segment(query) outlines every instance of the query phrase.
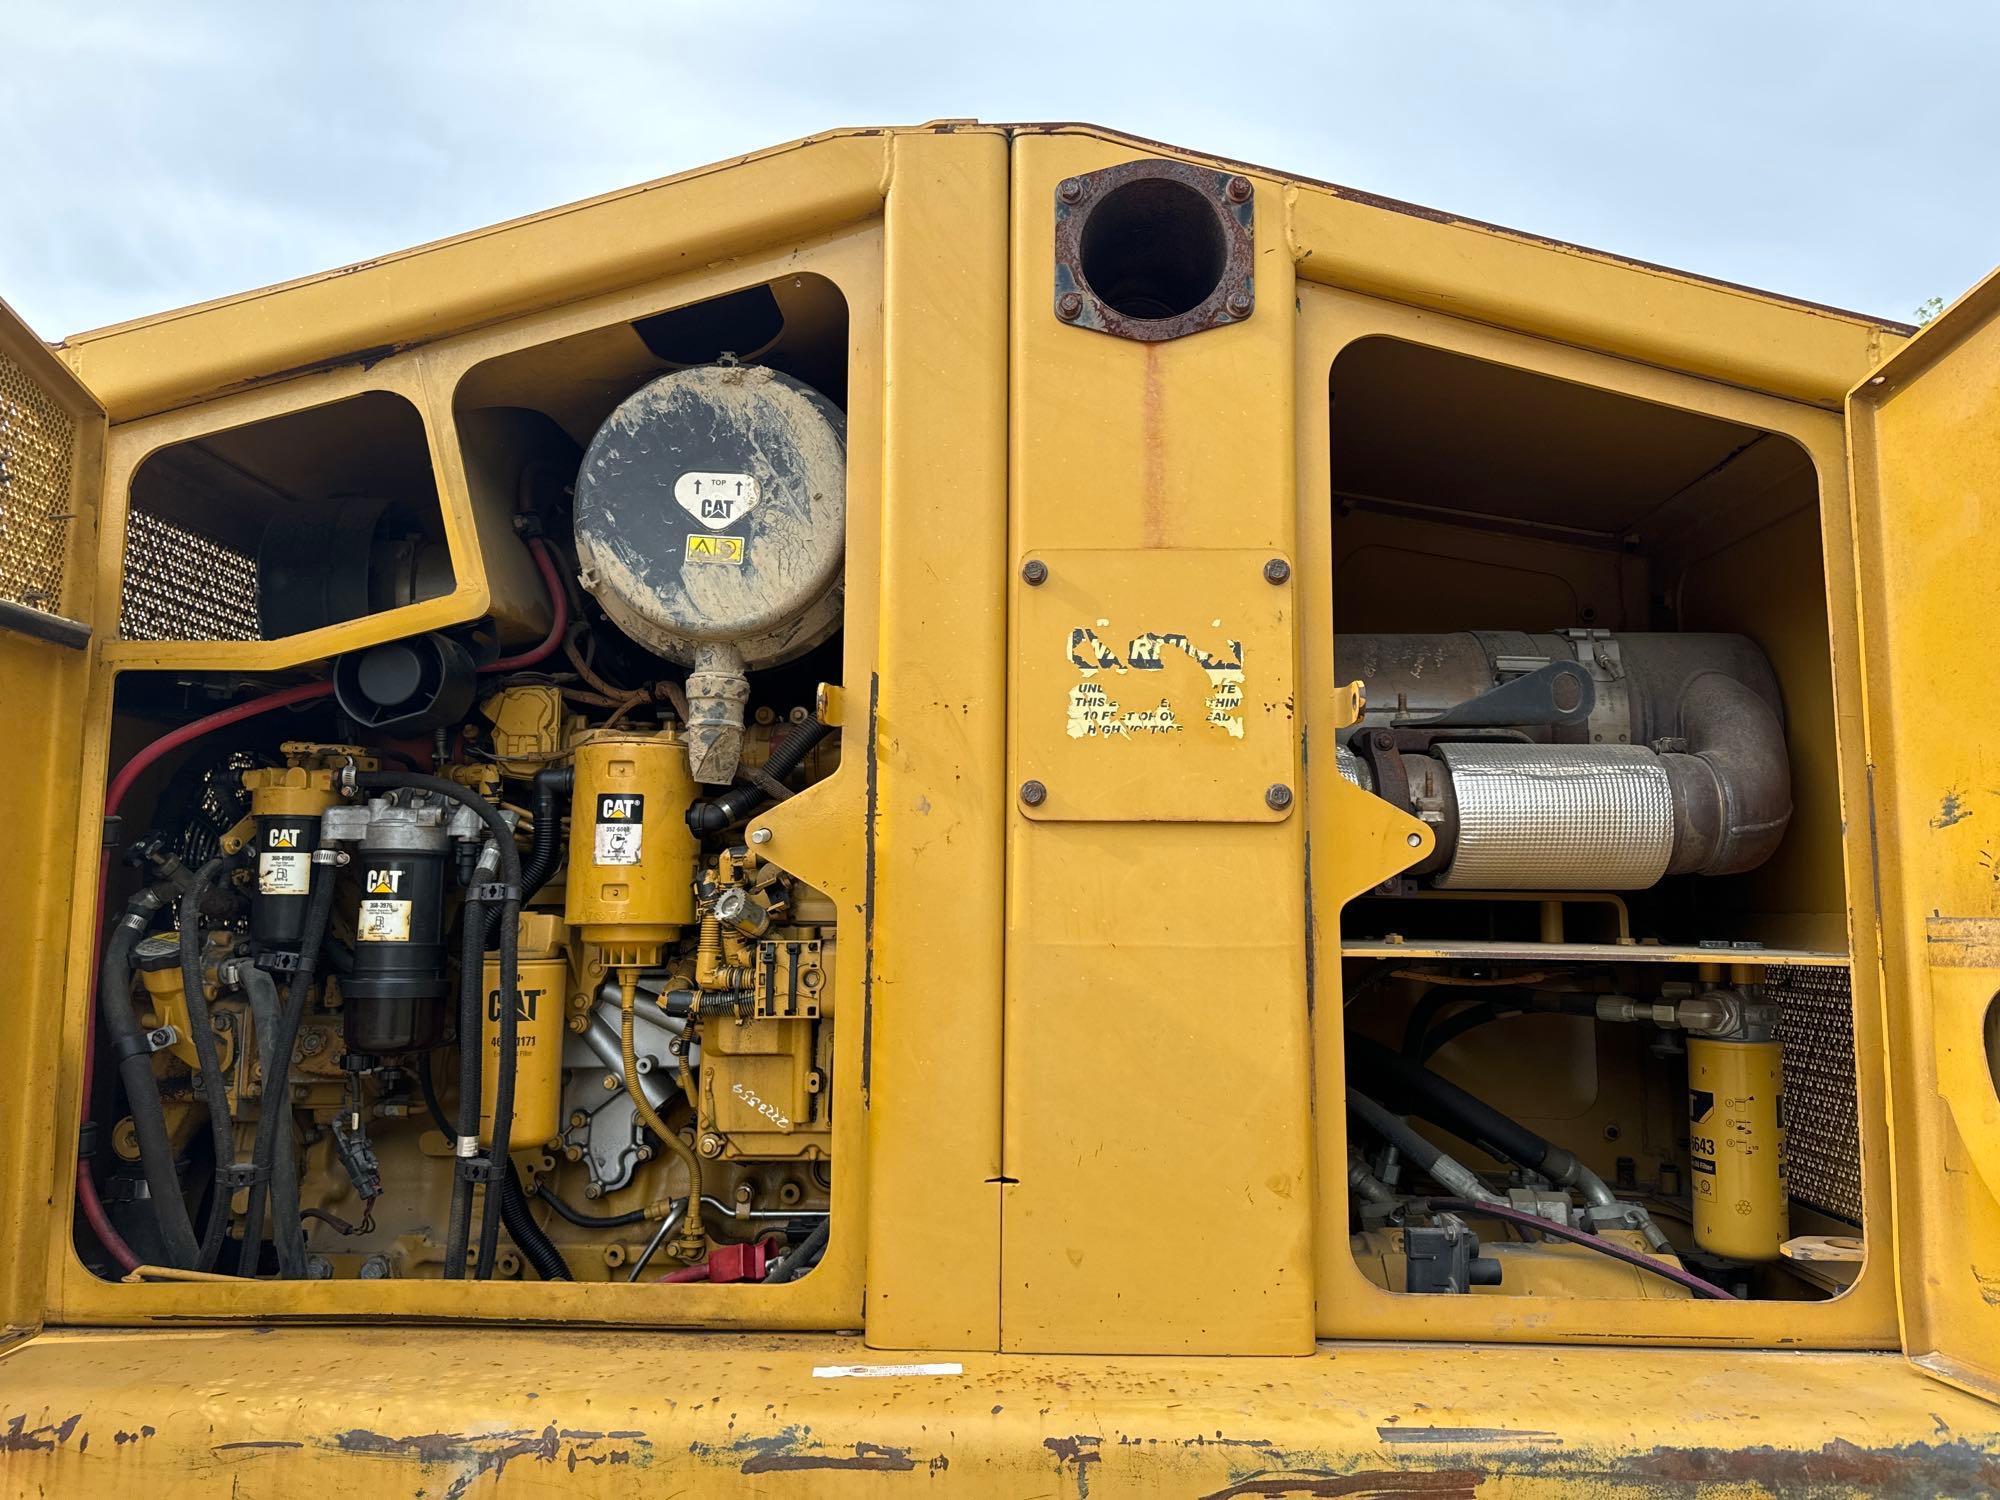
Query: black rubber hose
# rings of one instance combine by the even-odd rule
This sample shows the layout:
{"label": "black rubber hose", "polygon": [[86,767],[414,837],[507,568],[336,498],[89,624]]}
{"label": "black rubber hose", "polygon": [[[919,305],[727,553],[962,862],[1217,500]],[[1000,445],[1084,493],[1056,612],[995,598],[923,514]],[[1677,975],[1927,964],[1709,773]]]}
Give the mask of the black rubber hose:
{"label": "black rubber hose", "polygon": [[1512,1003],[1519,1009],[1531,1004],[1531,992],[1525,988],[1508,986],[1470,987],[1451,985],[1434,985],[1424,993],[1410,1012],[1405,1024],[1401,1051],[1404,1057],[1417,1062],[1436,1048],[1426,1048],[1425,1040],[1442,1010],[1455,1003]]}
{"label": "black rubber hose", "polygon": [[644,1222],[647,1216],[642,1209],[619,1214],[600,1216],[586,1213],[574,1208],[562,1200],[544,1183],[536,1188],[535,1196],[547,1205],[559,1216],[577,1227],[590,1229],[624,1227]]}
{"label": "black rubber hose", "polygon": [[171,881],[142,888],[113,925],[100,968],[99,1007],[105,1032],[130,1109],[151,1204],[169,1263],[179,1269],[194,1269],[200,1250],[184,1198],[148,1047],[132,1005],[130,953],[157,913],[171,905],[175,888]]}
{"label": "black rubber hose", "polygon": [[[267,1187],[274,1226],[300,1225],[299,1256],[304,1259],[303,1232],[299,1207],[299,1176],[296,1135],[288,1120],[277,1132],[272,1170]],[[275,1046],[283,1012],[274,977],[267,971],[245,963],[240,970],[239,983],[252,1002],[253,1016],[261,1025],[264,1015],[272,1018],[269,1027],[260,1032],[260,1051],[270,1054],[262,1057],[267,1102],[274,1075],[288,1089],[288,1069],[280,1069],[270,1048]],[[289,1097],[284,1104],[289,1115]]]}
{"label": "black rubber hose", "polygon": [[1468,1140],[1491,1148],[1520,1165],[1539,1172],[1560,1148],[1440,1076],[1412,1062],[1372,1039],[1349,1031],[1346,1040],[1349,1075],[1389,1081],[1397,1101],[1406,1104],[1410,1110]]}
{"label": "black rubber hose", "polygon": [[179,957],[184,996],[201,1078],[201,1090],[208,1113],[214,1153],[215,1206],[200,1244],[196,1270],[213,1271],[230,1222],[231,1174],[236,1164],[233,1121],[203,975],[203,933],[200,909],[217,877],[232,862],[229,856],[218,856],[205,862],[196,872],[179,902]]}
{"label": "black rubber hose", "polygon": [[[560,862],[562,847],[561,831],[562,805],[573,789],[574,773],[570,767],[542,769],[533,778],[533,829],[529,854],[522,873],[521,889],[523,902],[530,901],[547,882]],[[496,938],[500,912],[494,907],[484,921],[484,944],[491,949]]]}
{"label": "black rubber hose", "polygon": [[[686,814],[687,825],[698,837],[719,832],[746,818],[769,799],[769,794],[759,783],[744,783],[713,799],[693,802]],[[831,731],[833,726],[812,720],[800,724],[774,747],[761,770],[766,778],[781,781],[797,770],[814,747]]]}
{"label": "black rubber hose", "polygon": [[[314,852],[311,868],[310,890],[300,944],[298,969],[292,971],[271,1052],[276,1077],[265,1076],[252,1155],[253,1175],[238,1273],[254,1276],[261,1258],[263,1204],[277,1158],[279,1133],[292,1130],[289,1067],[331,914],[336,884],[337,851],[323,848]],[[303,1229],[295,1214],[291,1223],[275,1222],[274,1237],[282,1277],[298,1279],[306,1275]]]}
{"label": "black rubber hose", "polygon": [[1442,1149],[1421,1135],[1402,1118],[1367,1096],[1350,1087],[1346,1092],[1349,1109],[1384,1141],[1393,1146],[1419,1171],[1433,1176],[1440,1161],[1445,1159]]}
{"label": "black rubber hose", "polygon": [[821,1255],[828,1240],[831,1220],[830,1216],[820,1221],[796,1250],[787,1255],[777,1275],[771,1279],[780,1284],[794,1282],[802,1278],[813,1266],[807,1262],[816,1262],[816,1258]]}
{"label": "black rubber hose", "polygon": [[1451,1017],[1431,1030],[1424,1038],[1416,1061],[1424,1063],[1454,1040],[1481,1026],[1506,1017],[1527,1014],[1562,1014],[1592,1018],[1596,1015],[1595,996],[1583,994],[1544,994],[1533,1003],[1526,1005],[1503,1001],[1481,1002]]}
{"label": "black rubber hose", "polygon": [[[363,772],[355,778],[358,790],[399,789],[428,791],[468,808],[486,823],[501,859],[501,884],[510,891],[501,905],[499,944],[500,1013],[498,1074],[493,1105],[493,1138],[488,1158],[494,1174],[483,1197],[477,1275],[490,1277],[498,1244],[502,1194],[496,1191],[499,1165],[508,1161],[516,1064],[519,918],[523,869],[511,826],[491,803],[456,782],[420,772]],[[460,1034],[461,1055],[471,1049],[474,1090],[460,1101],[461,1140],[477,1137],[479,1112],[477,1092],[479,1033],[477,1004],[484,949],[484,927],[469,913],[464,919],[467,949],[472,959],[472,1028]],[[462,975],[461,998],[468,987]],[[461,1028],[466,1017],[461,1003]]]}
{"label": "black rubber hose", "polygon": [[[457,1128],[443,1131],[456,1159],[463,1159],[462,1141],[476,1141],[480,1123],[482,1016],[485,908],[468,900],[461,914],[460,978],[457,1025],[458,1035],[459,1092]],[[448,1279],[464,1279],[471,1236],[472,1184],[461,1170],[454,1175],[448,1225],[444,1276]]]}
{"label": "black rubber hose", "polygon": [[561,1253],[532,1217],[518,1172],[510,1159],[501,1180],[501,1210],[506,1229],[525,1258],[543,1281],[569,1281],[573,1279]]}

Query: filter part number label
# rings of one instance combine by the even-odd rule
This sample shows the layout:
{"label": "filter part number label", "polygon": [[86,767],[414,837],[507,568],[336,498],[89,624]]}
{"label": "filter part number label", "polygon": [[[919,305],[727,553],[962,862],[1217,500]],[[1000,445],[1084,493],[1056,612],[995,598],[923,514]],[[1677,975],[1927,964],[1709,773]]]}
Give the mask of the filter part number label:
{"label": "filter part number label", "polygon": [[633,866],[642,862],[644,794],[600,794],[597,799],[594,839],[595,863],[602,866]]}
{"label": "filter part number label", "polygon": [[749,512],[761,498],[760,484],[753,475],[737,472],[690,471],[676,478],[673,492],[676,502],[693,518],[706,527],[726,527]]}
{"label": "filter part number label", "polygon": [[356,934],[357,940],[367,942],[409,942],[411,934],[411,902],[407,900],[370,898],[361,900],[358,908]]}
{"label": "filter part number label", "polygon": [[303,895],[310,893],[311,856],[306,852],[265,850],[259,852],[258,869],[258,888],[260,894],[268,896]]}

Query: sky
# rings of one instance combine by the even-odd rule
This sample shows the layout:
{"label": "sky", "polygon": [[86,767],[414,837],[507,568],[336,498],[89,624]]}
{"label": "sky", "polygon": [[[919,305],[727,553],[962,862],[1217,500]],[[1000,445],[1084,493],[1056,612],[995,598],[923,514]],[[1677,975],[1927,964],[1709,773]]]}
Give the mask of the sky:
{"label": "sky", "polygon": [[2000,260],[2000,4],[1989,0],[1736,0],[1448,0],[1279,6],[1056,3],[695,3],[691,0],[281,3],[0,0],[0,295],[48,338],[321,270],[840,125],[915,123],[929,119],[1082,120],[1808,299],[1906,320],[1930,297],[1954,298]]}

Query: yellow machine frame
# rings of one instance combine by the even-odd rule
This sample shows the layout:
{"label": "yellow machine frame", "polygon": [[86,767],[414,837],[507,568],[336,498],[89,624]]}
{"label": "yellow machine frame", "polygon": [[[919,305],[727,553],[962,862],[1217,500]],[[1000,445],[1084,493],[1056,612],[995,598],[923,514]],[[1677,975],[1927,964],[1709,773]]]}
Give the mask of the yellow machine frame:
{"label": "yellow machine frame", "polygon": [[[939,124],[832,133],[328,274],[73,338],[53,353],[0,317],[0,349],[78,423],[63,617],[89,632],[85,648],[0,629],[0,696],[11,718],[0,887],[14,1028],[0,1126],[12,1149],[0,1179],[1,1469],[9,1493],[374,1493],[390,1483],[452,1496],[559,1479],[581,1494],[647,1488],[875,1492],[914,1482],[1061,1493],[1499,1494],[1623,1485],[1668,1492],[1816,1483],[1860,1493],[2000,1483],[2000,1097],[1994,1092],[2000,905],[1976,820],[1938,827],[1940,796],[2000,785],[1984,729],[1996,650],[1985,628],[2000,516],[2000,278],[1983,284],[1913,342],[1897,327],[1081,126]],[[453,392],[482,360],[791,273],[825,276],[848,301],[849,520],[842,758],[835,774],[765,814],[768,855],[839,903],[845,944],[838,976],[835,1228],[822,1270],[794,1285],[749,1288],[406,1282],[100,1282],[75,1258],[70,1214],[104,782],[126,753],[110,722],[120,672],[292,672],[357,646],[488,615],[520,619],[537,589],[497,510],[475,500],[454,435]],[[1059,743],[1019,705],[1057,595],[1023,598],[1030,555],[1143,611],[1248,618],[1282,654],[1297,703],[1335,703],[1326,375],[1342,347],[1387,334],[1787,435],[1818,469],[1844,833],[1817,855],[1846,869],[1869,1259],[1849,1292],[1819,1304],[1396,1297],[1367,1282],[1314,1205],[1343,1199],[1339,907],[1427,851],[1430,831],[1335,774],[1331,714],[1306,714],[1264,761],[1301,796],[1200,823],[1175,822],[1137,782],[1106,812],[1065,807]],[[447,596],[274,642],[126,642],[117,628],[129,478],[163,444],[379,389],[404,395],[425,419],[456,583]],[[1163,346],[1095,337],[1049,317],[1054,186],[1068,176],[1158,156],[1241,171],[1255,188],[1257,316]],[[1194,937],[1222,888],[1308,894],[1224,948]],[[1148,1097],[1131,1081],[1183,1077],[1212,1107]],[[1294,564],[1280,594],[1249,567],[1265,556]],[[1206,500],[1224,476],[1241,502],[1224,514]]]}

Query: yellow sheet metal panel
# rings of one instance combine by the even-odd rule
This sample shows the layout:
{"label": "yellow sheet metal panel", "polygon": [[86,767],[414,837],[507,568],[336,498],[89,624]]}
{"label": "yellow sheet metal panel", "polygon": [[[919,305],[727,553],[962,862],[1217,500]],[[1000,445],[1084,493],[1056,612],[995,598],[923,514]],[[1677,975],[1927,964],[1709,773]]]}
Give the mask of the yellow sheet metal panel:
{"label": "yellow sheet metal panel", "polygon": [[562,1339],[506,1330],[433,1330],[419,1341],[393,1329],[296,1329],[249,1335],[228,1330],[44,1335],[0,1357],[0,1487],[17,1496],[144,1495],[159,1500],[229,1495],[334,1500],[559,1493],[566,1497],[967,1495],[1297,1497],[1421,1495],[1501,1500],[1517,1496],[1978,1495],[2000,1490],[2000,1444],[1989,1405],[1927,1379],[1894,1356],[1771,1352],[1484,1349],[1455,1366],[1411,1347],[1324,1346],[1309,1357],[1157,1360],[942,1354],[905,1362],[868,1351],[858,1338],[578,1333]]}
{"label": "yellow sheet metal panel", "polygon": [[[1007,1196],[1003,1248],[1002,1346],[1012,1350],[1299,1353],[1311,1339],[1310,1210],[1302,849],[1298,818],[1243,823],[1055,822],[1027,817],[1017,794],[1009,857],[1005,1103]],[[1246,321],[1152,344],[1066,324],[1056,315],[1053,251],[1058,183],[1138,155],[1080,136],[1025,136],[1014,143],[1011,533],[1015,563],[1082,550],[1140,549],[1160,555],[1103,577],[1085,619],[1205,633],[1231,609],[1185,592],[1218,548],[1289,557],[1294,515],[1291,277],[1272,200],[1255,202],[1256,310]],[[1012,631],[1014,713],[1062,718],[1067,688],[1029,662],[1061,648],[1016,571]],[[1166,765],[1148,796],[1199,798],[1215,767]],[[1273,773],[1245,738],[1239,805],[1262,797]],[[1291,627],[1270,616],[1258,637],[1283,653],[1274,673],[1290,680]],[[1042,772],[1017,736],[1008,778],[1017,790]],[[1069,750],[1114,755],[1157,748],[1110,741]],[[1254,572],[1227,596],[1273,587]],[[1050,805],[1072,794],[1051,782]],[[1268,744],[1296,735],[1277,725]]]}
{"label": "yellow sheet metal panel", "polygon": [[1853,494],[1864,639],[1873,874],[1881,895],[1880,937],[1897,1076],[1896,1183],[1907,1348],[1955,1379],[2000,1393],[2000,1038],[1993,1021],[2000,988],[2000,796],[2000,744],[1992,730],[2000,654],[1990,623],[2000,560],[2000,273],[1978,286],[1853,394],[1850,407]]}
{"label": "yellow sheet metal panel", "polygon": [[868,1339],[879,1347],[995,1347],[998,1335],[1002,905],[1004,869],[1006,481],[1007,147],[991,131],[899,135],[886,211],[884,350],[889,364],[910,374],[891,380],[883,478],[884,589],[874,675],[848,678],[853,701],[869,714],[871,857],[868,1005]]}

